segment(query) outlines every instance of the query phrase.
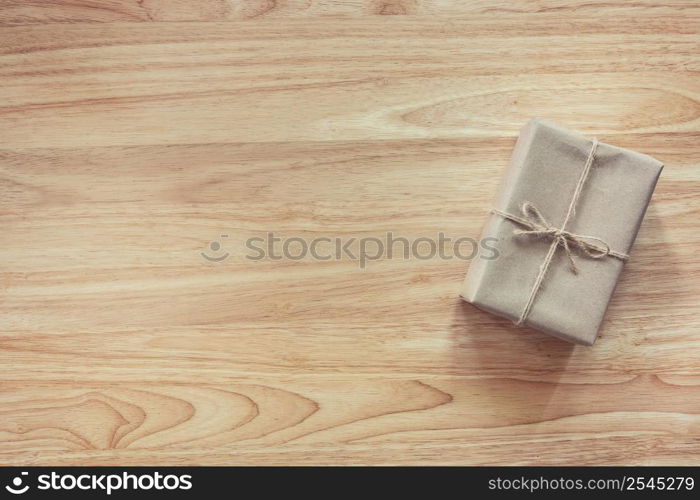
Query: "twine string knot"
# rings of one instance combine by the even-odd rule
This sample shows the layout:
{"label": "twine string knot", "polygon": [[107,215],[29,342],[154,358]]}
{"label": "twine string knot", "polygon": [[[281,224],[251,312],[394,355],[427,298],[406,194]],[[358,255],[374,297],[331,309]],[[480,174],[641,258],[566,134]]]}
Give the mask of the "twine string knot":
{"label": "twine string knot", "polygon": [[522,217],[516,216],[495,210],[494,212],[525,227],[527,229],[516,229],[512,232],[517,236],[551,237],[563,248],[569,262],[569,268],[575,274],[579,274],[573,254],[572,247],[576,248],[586,256],[593,259],[599,259],[610,256],[613,252],[608,244],[600,238],[592,236],[574,233],[565,230],[554,226],[548,222],[536,206],[529,202],[524,202],[521,207]]}

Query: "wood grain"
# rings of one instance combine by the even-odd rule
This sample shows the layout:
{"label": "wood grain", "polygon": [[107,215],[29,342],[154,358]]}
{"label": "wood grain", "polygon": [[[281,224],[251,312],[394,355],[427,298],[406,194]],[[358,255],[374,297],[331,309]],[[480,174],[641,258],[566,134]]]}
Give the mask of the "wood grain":
{"label": "wood grain", "polygon": [[[0,464],[700,464],[700,264],[697,259],[700,182],[700,3],[688,1],[588,2],[546,1],[181,1],[116,1],[0,2],[0,297]],[[667,164],[595,347],[576,347],[478,311],[456,297],[468,263],[458,259],[379,259],[361,270],[355,260],[248,260],[244,241],[271,232],[288,237],[384,237],[389,231],[407,238],[477,236],[520,127],[531,116],[544,116],[606,141],[653,155]],[[200,254],[224,233],[229,259],[209,263]]]}

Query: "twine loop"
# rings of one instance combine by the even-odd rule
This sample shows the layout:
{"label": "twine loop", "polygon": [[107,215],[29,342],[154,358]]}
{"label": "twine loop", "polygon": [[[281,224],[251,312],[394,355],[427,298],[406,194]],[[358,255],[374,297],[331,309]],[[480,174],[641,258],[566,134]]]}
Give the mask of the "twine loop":
{"label": "twine loop", "polygon": [[626,260],[627,256],[613,251],[607,243],[600,238],[593,236],[573,233],[554,226],[549,223],[534,204],[526,201],[521,207],[522,217],[495,210],[493,212],[526,228],[525,230],[517,229],[513,231],[513,235],[520,236],[549,237],[554,239],[558,245],[563,248],[569,261],[569,268],[574,274],[578,274],[578,269],[575,262],[572,247],[576,248],[586,256],[593,259],[601,259],[610,255]]}

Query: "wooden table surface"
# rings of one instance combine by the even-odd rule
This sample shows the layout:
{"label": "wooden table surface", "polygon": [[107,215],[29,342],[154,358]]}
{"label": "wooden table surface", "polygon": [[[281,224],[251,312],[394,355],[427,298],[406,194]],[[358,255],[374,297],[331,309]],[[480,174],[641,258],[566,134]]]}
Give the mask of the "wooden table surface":
{"label": "wooden table surface", "polygon": [[[0,464],[700,464],[700,283],[698,207],[700,185],[700,3],[690,0],[587,1],[313,0],[0,2]],[[355,258],[252,260],[244,242],[271,233],[283,238],[404,238],[478,236],[520,127],[532,116],[542,116],[607,142],[651,154],[666,166],[595,347],[576,347],[477,310],[457,298],[469,262],[452,258],[380,258],[361,268]],[[208,253],[229,257],[216,263],[202,257]]]}

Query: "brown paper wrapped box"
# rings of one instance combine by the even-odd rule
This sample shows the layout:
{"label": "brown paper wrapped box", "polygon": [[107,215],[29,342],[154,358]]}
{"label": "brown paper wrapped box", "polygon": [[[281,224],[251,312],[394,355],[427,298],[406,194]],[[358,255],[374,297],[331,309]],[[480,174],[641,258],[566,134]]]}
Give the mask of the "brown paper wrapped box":
{"label": "brown paper wrapped box", "polygon": [[481,237],[496,238],[499,257],[493,260],[477,259],[470,266],[461,294],[463,299],[482,309],[575,343],[592,345],[594,341],[621,271],[634,241],[663,165],[652,157],[592,140],[543,120],[534,119],[522,129],[490,216]]}

